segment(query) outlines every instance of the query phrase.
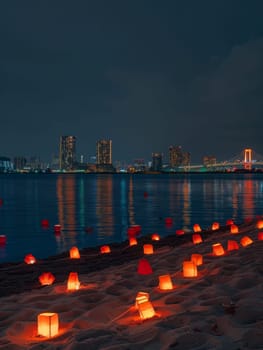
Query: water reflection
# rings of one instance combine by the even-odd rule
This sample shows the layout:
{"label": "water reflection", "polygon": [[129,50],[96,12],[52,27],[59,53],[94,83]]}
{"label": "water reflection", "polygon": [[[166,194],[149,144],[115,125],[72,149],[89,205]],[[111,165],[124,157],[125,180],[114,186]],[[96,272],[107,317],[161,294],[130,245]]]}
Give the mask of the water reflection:
{"label": "water reflection", "polygon": [[254,184],[252,180],[250,179],[244,181],[244,185],[243,202],[243,217],[246,218],[253,218],[254,214],[255,216],[254,209],[254,193],[257,191],[254,191]]}
{"label": "water reflection", "polygon": [[133,192],[133,176],[130,176],[129,179],[129,185],[128,202],[128,209],[129,221],[129,225],[134,225],[136,224],[135,219],[134,205]]}
{"label": "water reflection", "polygon": [[191,204],[191,182],[187,179],[186,178],[183,184],[183,229],[185,229],[190,225],[191,217],[190,212],[192,211],[190,210]]}

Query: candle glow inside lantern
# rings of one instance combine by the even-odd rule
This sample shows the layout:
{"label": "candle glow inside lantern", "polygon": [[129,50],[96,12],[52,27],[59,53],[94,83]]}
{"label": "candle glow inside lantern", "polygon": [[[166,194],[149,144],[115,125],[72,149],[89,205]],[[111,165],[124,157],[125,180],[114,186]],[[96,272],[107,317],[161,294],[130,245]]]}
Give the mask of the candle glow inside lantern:
{"label": "candle glow inside lantern", "polygon": [[143,246],[144,254],[148,255],[153,254],[153,245],[151,244],[144,244]]}
{"label": "candle glow inside lantern", "polygon": [[258,240],[263,240],[263,232],[258,232]]}
{"label": "candle glow inside lantern", "polygon": [[46,312],[38,315],[37,320],[38,331],[38,335],[39,335],[50,338],[58,334],[59,326],[59,322],[58,315],[59,314],[50,312]]}
{"label": "candle glow inside lantern", "polygon": [[259,229],[263,229],[263,220],[258,220],[257,223],[257,228]]}
{"label": "candle glow inside lantern", "polygon": [[193,227],[193,231],[196,232],[201,232],[201,228],[199,224],[194,224]]}
{"label": "candle glow inside lantern", "polygon": [[106,245],[102,246],[101,245],[100,250],[101,254],[106,254],[111,252],[110,246]]}
{"label": "candle glow inside lantern", "polygon": [[137,272],[139,273],[137,274],[147,275],[153,273],[152,268],[149,262],[145,258],[141,258],[143,259],[140,259],[138,266]]}
{"label": "candle glow inside lantern", "polygon": [[184,261],[183,264],[183,276],[186,277],[196,277],[197,275],[197,267],[195,263],[191,261]]}
{"label": "candle glow inside lantern", "polygon": [[214,230],[218,230],[220,228],[220,224],[218,222],[214,222],[212,225],[211,229],[214,231]]}
{"label": "candle glow inside lantern", "polygon": [[129,244],[130,246],[137,245],[137,239],[134,237],[130,237],[129,242]]}
{"label": "candle glow inside lantern", "polygon": [[160,240],[160,236],[156,233],[154,233],[153,235],[152,233],[151,239],[155,241],[159,241]]}
{"label": "candle glow inside lantern", "polygon": [[203,240],[202,239],[201,235],[197,233],[192,235],[192,240],[194,244],[198,244],[202,243]]}
{"label": "candle glow inside lantern", "polygon": [[223,246],[222,247],[221,243],[216,243],[212,245],[213,253],[216,256],[221,256],[225,254]]}
{"label": "candle glow inside lantern", "polygon": [[247,246],[253,243],[253,241],[249,236],[245,236],[241,238],[240,242],[243,247]]}
{"label": "candle glow inside lantern", "polygon": [[73,259],[80,259],[80,255],[79,250],[78,248],[74,246],[74,248],[73,246],[70,250],[70,258]]}
{"label": "candle glow inside lantern", "polygon": [[31,254],[27,254],[24,259],[24,262],[27,264],[35,264],[36,262],[36,258]]}
{"label": "candle glow inside lantern", "polygon": [[150,301],[146,301],[138,304],[138,308],[140,316],[141,319],[143,320],[151,318],[154,316],[155,316],[155,311],[151,302]]}
{"label": "candle glow inside lantern", "polygon": [[55,280],[55,279],[54,275],[50,272],[46,272],[42,273],[39,277],[39,281],[41,285],[52,285]]}
{"label": "candle glow inside lantern", "polygon": [[176,230],[175,234],[176,232],[176,235],[180,236],[185,234],[184,230],[180,229]]}
{"label": "candle glow inside lantern", "polygon": [[239,245],[238,242],[237,242],[233,240],[228,240],[227,245],[227,249],[228,251],[237,250],[239,249]]}
{"label": "candle glow inside lantern", "polygon": [[234,221],[232,219],[228,219],[226,222],[226,226],[230,226],[234,224]]}
{"label": "candle glow inside lantern", "polygon": [[78,273],[76,272],[70,272],[67,283],[67,289],[68,291],[72,291],[79,290],[80,286],[79,278],[78,277]]}
{"label": "candle glow inside lantern", "polygon": [[230,227],[230,230],[231,234],[238,234],[239,232],[238,226],[234,224],[233,223]]}
{"label": "candle glow inside lantern", "polygon": [[149,301],[149,293],[145,292],[138,292],[136,298],[135,303],[135,307],[138,308],[138,304]]}
{"label": "candle glow inside lantern", "polygon": [[192,254],[191,256],[191,260],[194,264],[195,263],[196,266],[199,266],[203,264],[203,256],[200,254]]}
{"label": "candle glow inside lantern", "polygon": [[159,276],[159,288],[162,290],[169,290],[173,289],[173,284],[171,278],[169,274],[165,275],[163,275]]}

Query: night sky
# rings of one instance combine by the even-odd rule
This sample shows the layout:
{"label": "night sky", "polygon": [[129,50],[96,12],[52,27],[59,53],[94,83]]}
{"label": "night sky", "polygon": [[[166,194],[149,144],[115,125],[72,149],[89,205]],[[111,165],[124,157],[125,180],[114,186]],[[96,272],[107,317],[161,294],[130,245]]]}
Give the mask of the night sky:
{"label": "night sky", "polygon": [[58,153],[59,135],[75,135],[77,139],[77,152],[84,155],[86,161],[95,154],[97,139],[112,138],[113,161],[120,160],[130,162],[137,158],[151,159],[152,152],[163,152],[167,159],[169,145],[180,145],[192,154],[192,162],[199,163],[204,154],[214,154],[218,160],[229,159],[241,152],[244,147],[251,147],[263,155],[263,1],[223,0],[157,0],[85,0],[15,1],[9,0],[0,2],[0,156],[36,156],[48,162],[53,154]]}

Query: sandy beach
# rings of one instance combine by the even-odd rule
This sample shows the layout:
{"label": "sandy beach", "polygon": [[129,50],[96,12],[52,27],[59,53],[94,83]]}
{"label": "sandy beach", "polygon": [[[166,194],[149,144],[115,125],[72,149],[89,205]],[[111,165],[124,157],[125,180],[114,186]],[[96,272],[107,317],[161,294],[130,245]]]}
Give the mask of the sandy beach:
{"label": "sandy beach", "polygon": [[[68,350],[98,349],[105,350],[162,349],[191,350],[226,349],[230,350],[263,349],[263,241],[258,239],[257,219],[239,226],[239,234],[230,234],[230,227],[225,226],[220,230],[200,232],[204,242],[196,245],[192,243],[192,232],[179,236],[173,235],[153,242],[150,236],[138,238],[138,244],[130,247],[128,242],[111,245],[111,254],[101,254],[99,248],[85,249],[80,251],[81,259],[69,259],[69,252],[42,260],[37,260],[35,264],[29,265],[23,262],[14,264],[1,264],[0,271],[1,282],[0,287],[1,304],[0,319],[0,348],[4,350],[44,349],[55,350],[63,349]],[[39,335],[37,327],[37,315],[46,312],[58,313],[59,321],[58,334],[50,338]],[[154,311],[154,317],[147,319],[142,319],[135,301],[138,292],[147,292]],[[192,254],[202,254],[203,264],[197,267],[197,277],[184,277],[182,267],[185,260],[190,260]],[[70,272],[77,272],[80,283],[79,291],[67,291],[67,280]],[[170,274],[174,288],[163,291],[159,286],[159,276]],[[40,286],[39,277],[44,272],[51,272],[55,278],[54,284],[47,286]],[[138,274],[138,265],[145,258],[152,268],[152,274]],[[216,243],[221,243],[225,251],[225,255],[215,256],[211,246]],[[227,251],[228,240],[235,240],[239,246],[239,250]],[[154,253],[150,255],[143,254],[143,245],[147,243],[153,245]],[[254,242],[244,248],[239,242],[244,236],[249,236]]]}

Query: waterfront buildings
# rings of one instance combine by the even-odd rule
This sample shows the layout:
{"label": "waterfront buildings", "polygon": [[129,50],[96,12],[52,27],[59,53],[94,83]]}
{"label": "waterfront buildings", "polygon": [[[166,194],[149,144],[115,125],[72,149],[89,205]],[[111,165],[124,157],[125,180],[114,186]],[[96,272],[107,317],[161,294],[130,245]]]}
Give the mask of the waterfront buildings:
{"label": "waterfront buildings", "polygon": [[157,171],[158,172],[162,171],[163,161],[163,157],[162,153],[152,153],[152,164],[151,168],[153,171]]}
{"label": "waterfront buildings", "polygon": [[100,172],[113,172],[114,169],[112,163],[112,140],[111,140],[102,139],[97,141],[96,146],[96,159],[97,171]]}
{"label": "waterfront buildings", "polygon": [[208,156],[204,156],[203,159],[203,165],[208,166],[208,165],[212,165],[216,164],[216,157],[212,155],[206,155]]}
{"label": "waterfront buildings", "polygon": [[60,170],[64,170],[68,171],[69,170],[73,170],[76,162],[76,137],[74,136],[61,136],[60,138],[59,151],[59,164]]}
{"label": "waterfront buildings", "polygon": [[186,167],[190,165],[190,153],[188,152],[183,152],[182,147],[180,146],[175,146],[171,145],[169,148],[169,164],[170,168],[175,168],[181,166],[182,166]]}

